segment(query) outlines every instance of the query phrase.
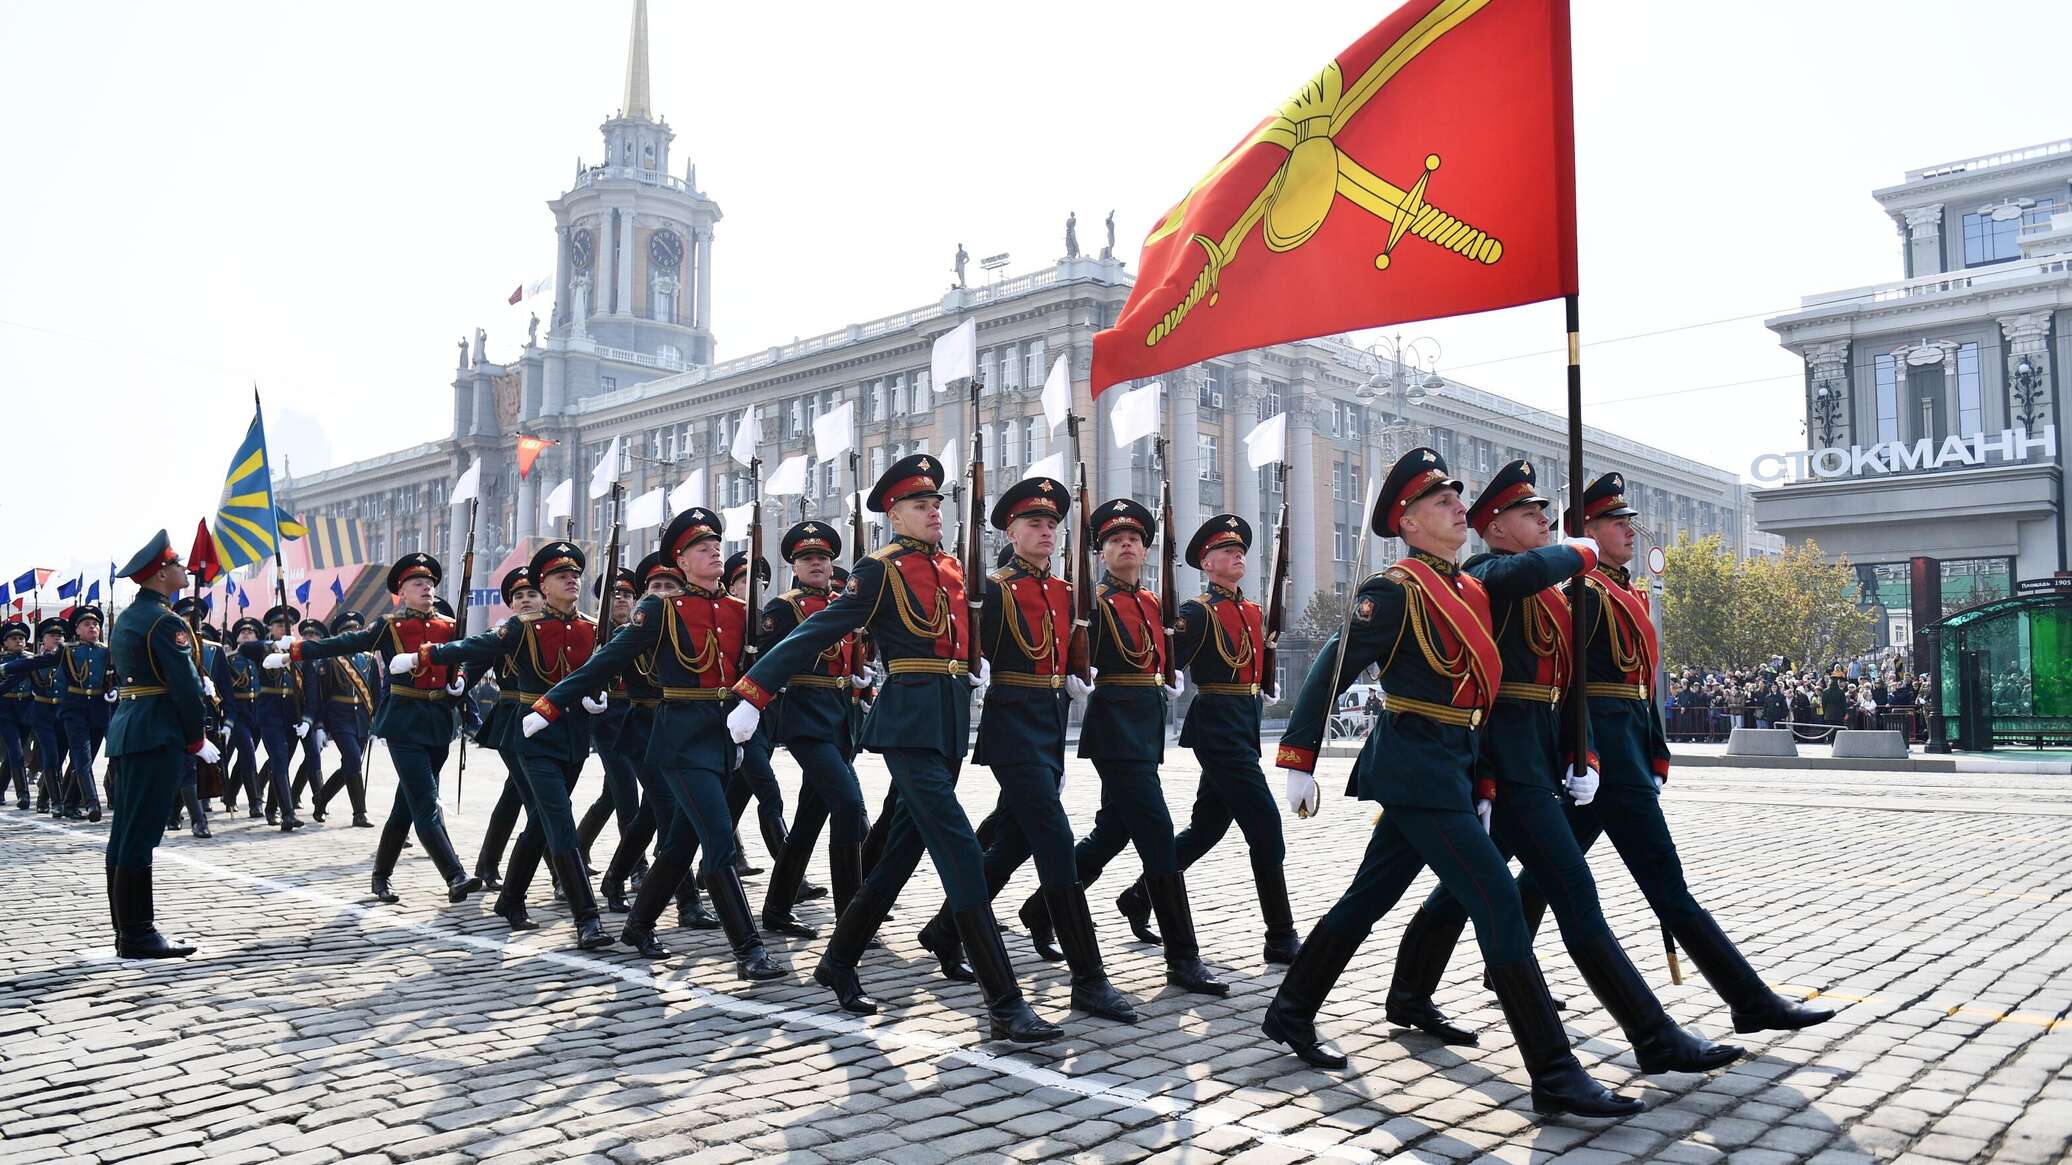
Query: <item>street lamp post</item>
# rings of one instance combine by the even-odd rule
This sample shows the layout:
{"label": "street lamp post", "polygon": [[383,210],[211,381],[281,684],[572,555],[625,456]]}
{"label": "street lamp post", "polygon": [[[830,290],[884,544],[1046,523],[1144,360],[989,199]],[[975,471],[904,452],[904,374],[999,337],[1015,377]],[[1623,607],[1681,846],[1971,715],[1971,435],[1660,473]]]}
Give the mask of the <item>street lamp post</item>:
{"label": "street lamp post", "polygon": [[2033,432],[2039,417],[2038,406],[2044,391],[2043,378],[2028,356],[2024,355],[2020,358],[2014,371],[2013,400],[2018,410],[2017,414],[2025,431]]}
{"label": "street lamp post", "polygon": [[1830,381],[1823,381],[1817,386],[1812,403],[1814,421],[1821,429],[1821,444],[1823,448],[1830,447],[1834,444],[1843,406],[1841,396]]}

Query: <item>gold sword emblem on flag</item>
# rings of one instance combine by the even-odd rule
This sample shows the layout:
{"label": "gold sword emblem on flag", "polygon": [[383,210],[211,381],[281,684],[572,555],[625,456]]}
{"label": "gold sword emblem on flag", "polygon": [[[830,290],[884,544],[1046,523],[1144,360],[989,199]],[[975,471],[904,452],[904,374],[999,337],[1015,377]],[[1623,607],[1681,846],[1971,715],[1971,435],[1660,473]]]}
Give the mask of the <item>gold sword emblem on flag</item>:
{"label": "gold sword emblem on flag", "polygon": [[1255,145],[1266,142],[1287,150],[1287,158],[1220,240],[1196,233],[1189,240],[1204,250],[1207,262],[1180,301],[1149,328],[1145,346],[1154,346],[1172,332],[1202,300],[1216,304],[1220,277],[1254,227],[1261,226],[1264,245],[1276,254],[1296,250],[1317,233],[1339,195],[1389,225],[1388,235],[1374,261],[1377,270],[1387,270],[1394,247],[1409,233],[1485,266],[1499,262],[1503,253],[1502,241],[1425,201],[1427,183],[1442,161],[1436,153],[1425,156],[1423,171],[1407,191],[1380,177],[1339,148],[1334,138],[1408,62],[1488,4],[1490,0],[1442,0],[1382,54],[1348,87],[1335,60],[1285,101],[1270,119],[1195,186],[1146,238],[1147,247],[1177,231],[1194,196]]}

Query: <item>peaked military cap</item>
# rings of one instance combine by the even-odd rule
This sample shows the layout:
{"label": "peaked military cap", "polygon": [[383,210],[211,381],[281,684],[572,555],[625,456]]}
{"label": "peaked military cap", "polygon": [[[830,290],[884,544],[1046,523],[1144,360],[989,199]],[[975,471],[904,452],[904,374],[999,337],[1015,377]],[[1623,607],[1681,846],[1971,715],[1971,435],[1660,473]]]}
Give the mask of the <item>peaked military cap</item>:
{"label": "peaked military cap", "polygon": [[817,553],[833,558],[841,554],[842,542],[838,531],[829,523],[818,521],[806,521],[794,525],[784,536],[780,544],[781,557],[789,564],[801,555]]}
{"label": "peaked military cap", "polygon": [[1580,536],[1584,522],[1601,518],[1628,517],[1636,515],[1640,512],[1628,505],[1624,496],[1625,485],[1622,473],[1612,472],[1601,475],[1589,484],[1582,496],[1583,516],[1579,522],[1572,507],[1568,512],[1565,524],[1571,536]]}
{"label": "peaked military cap", "polygon": [[65,620],[57,617],[46,617],[39,621],[36,627],[36,634],[39,639],[43,636],[54,633],[62,635],[67,632],[67,626]]}
{"label": "peaked military cap", "polygon": [[1096,547],[1102,546],[1109,537],[1127,531],[1136,531],[1148,547],[1156,532],[1157,522],[1149,508],[1133,499],[1120,498],[1102,503],[1089,517]]}
{"label": "peaked military cap", "polygon": [[941,497],[945,471],[940,459],[925,453],[907,455],[893,463],[876,482],[866,499],[866,508],[873,512],[884,513],[896,502],[918,497]]}
{"label": "peaked military cap", "polygon": [[687,547],[709,539],[722,539],[724,534],[724,522],[720,515],[704,507],[691,507],[675,515],[666,529],[660,544],[663,556],[673,565],[675,557]]}
{"label": "peaked military cap", "polygon": [[179,555],[172,548],[166,531],[161,529],[144,547],[135,553],[129,561],[116,572],[122,577],[137,581],[143,576],[158,569],[166,563],[179,561]]}
{"label": "peaked military cap", "polygon": [[348,630],[365,627],[365,618],[360,612],[353,610],[345,610],[335,613],[331,623],[334,633],[342,633]]}
{"label": "peaked military cap", "polygon": [[1188,567],[1200,569],[1203,556],[1210,551],[1224,546],[1235,545],[1249,551],[1253,540],[1252,529],[1243,518],[1228,514],[1218,514],[1205,521],[1190,540],[1186,549],[1185,560]]}
{"label": "peaked military cap", "polygon": [[563,540],[554,540],[540,547],[530,559],[529,569],[536,586],[554,573],[562,571],[572,571],[579,575],[583,573],[588,563],[582,549],[572,542]]}
{"label": "peaked military cap", "polygon": [[1063,483],[1052,478],[1039,476],[1023,479],[1007,489],[996,502],[991,512],[990,521],[995,528],[1005,530],[1014,519],[1027,516],[1038,516],[1061,520],[1069,508],[1069,492]]}
{"label": "peaked military cap", "polygon": [[677,568],[672,560],[664,560],[660,552],[656,551],[644,556],[633,570],[643,592],[656,577],[670,578],[681,584],[686,582],[683,572]]}
{"label": "peaked military cap", "polygon": [[295,606],[282,604],[272,607],[265,613],[264,622],[268,625],[278,622],[293,626],[301,620],[301,612]]}
{"label": "peaked military cap", "polygon": [[104,623],[103,614],[97,606],[87,605],[76,608],[65,621],[68,632],[76,637],[78,628],[81,624],[89,619],[93,620],[97,625]]}
{"label": "peaked military cap", "polygon": [[639,594],[640,586],[634,570],[620,565],[615,571],[599,574],[593,586],[593,594],[601,600],[604,595],[608,578],[615,586],[622,585],[635,594]]}
{"label": "peaked military cap", "polygon": [[15,636],[20,636],[26,639],[31,635],[31,629],[27,623],[19,619],[10,619],[0,625],[0,640]]}
{"label": "peaked military cap", "polygon": [[[722,586],[731,587],[745,571],[747,562],[747,551],[737,551],[727,559],[724,565],[722,579]],[[773,575],[767,560],[758,560],[757,565],[758,579],[767,585]]]}
{"label": "peaked military cap", "polygon": [[1421,447],[1408,451],[1393,466],[1376,501],[1370,524],[1373,532],[1385,537],[1400,537],[1400,520],[1409,506],[1435,489],[1452,487],[1457,493],[1464,489],[1463,483],[1451,476],[1443,457],[1433,449]]}
{"label": "peaked military cap", "polygon": [[313,617],[307,617],[299,621],[297,628],[297,634],[308,634],[313,632],[320,638],[330,635],[330,629],[324,621]]}
{"label": "peaked military cap", "polygon": [[500,595],[505,605],[510,606],[517,591],[521,589],[538,589],[533,580],[530,567],[521,565],[506,573],[500,583]]}
{"label": "peaked military cap", "polygon": [[1469,508],[1468,523],[1478,534],[1483,533],[1494,518],[1504,511],[1518,505],[1536,504],[1544,508],[1551,504],[1548,499],[1539,495],[1536,488],[1536,472],[1530,462],[1522,459],[1505,464],[1490,480]]}
{"label": "peaked military cap", "polygon": [[259,619],[245,615],[232,623],[231,632],[233,639],[240,633],[249,629],[257,638],[266,638],[266,627]]}
{"label": "peaked military cap", "polygon": [[202,616],[206,612],[206,608],[201,599],[191,595],[178,598],[171,606],[173,612],[181,617],[192,619]]}
{"label": "peaked military cap", "polygon": [[831,568],[831,586],[838,588],[847,582],[850,572],[841,565],[836,565]]}
{"label": "peaked military cap", "polygon": [[404,582],[417,577],[428,577],[435,586],[443,580],[443,570],[438,560],[429,554],[421,551],[406,555],[393,564],[387,575],[387,588],[391,594],[399,593]]}

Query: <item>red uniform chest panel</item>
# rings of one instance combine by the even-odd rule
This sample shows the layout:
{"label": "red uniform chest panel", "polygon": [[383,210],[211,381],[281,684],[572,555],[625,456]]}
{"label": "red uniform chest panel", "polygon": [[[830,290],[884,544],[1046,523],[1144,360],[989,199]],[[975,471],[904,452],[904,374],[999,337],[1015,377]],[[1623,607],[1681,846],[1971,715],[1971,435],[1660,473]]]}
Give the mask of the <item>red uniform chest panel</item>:
{"label": "red uniform chest panel", "polygon": [[678,660],[684,668],[695,676],[699,687],[731,687],[739,677],[739,665],[746,634],[746,606],[742,601],[729,596],[717,598],[688,595],[671,599],[676,624],[664,649],[674,648]]}
{"label": "red uniform chest panel", "polygon": [[1010,579],[1005,584],[1031,645],[1035,647],[1032,671],[1037,675],[1062,675],[1066,651],[1066,642],[1071,630],[1071,598],[1069,589],[1059,578],[1024,576]]}
{"label": "red uniform chest panel", "polygon": [[963,659],[968,638],[968,613],[961,564],[953,557],[943,554],[908,553],[891,560],[909,593],[914,614],[922,624],[934,630],[933,656],[944,659]]}
{"label": "red uniform chest panel", "polygon": [[[456,623],[445,618],[419,619],[393,619],[389,625],[391,636],[397,646],[397,653],[417,653],[421,656],[427,646],[449,642],[455,638]],[[425,690],[445,687],[453,674],[448,666],[425,663],[420,657],[420,662],[410,673],[409,686]]]}
{"label": "red uniform chest panel", "polygon": [[[818,673],[833,676],[852,675],[855,638],[853,633],[845,636],[818,655],[815,668]],[[799,622],[803,622],[830,604],[835,596],[831,594],[801,594],[790,600]]]}
{"label": "red uniform chest panel", "polygon": [[1238,683],[1256,683],[1261,681],[1263,661],[1260,645],[1264,642],[1262,610],[1258,605],[1247,601],[1225,601],[1212,604],[1211,612],[1221,628],[1225,641],[1248,657],[1242,667],[1234,668]]}
{"label": "red uniform chest panel", "polygon": [[596,644],[596,625],[586,620],[545,617],[528,624],[533,641],[535,664],[541,679],[553,684],[565,677],[588,660]]}
{"label": "red uniform chest panel", "polygon": [[1104,597],[1109,606],[1116,624],[1126,640],[1122,645],[1125,657],[1134,663],[1143,660],[1136,669],[1147,674],[1163,672],[1165,640],[1158,596],[1149,590],[1139,589],[1134,591],[1111,590]]}

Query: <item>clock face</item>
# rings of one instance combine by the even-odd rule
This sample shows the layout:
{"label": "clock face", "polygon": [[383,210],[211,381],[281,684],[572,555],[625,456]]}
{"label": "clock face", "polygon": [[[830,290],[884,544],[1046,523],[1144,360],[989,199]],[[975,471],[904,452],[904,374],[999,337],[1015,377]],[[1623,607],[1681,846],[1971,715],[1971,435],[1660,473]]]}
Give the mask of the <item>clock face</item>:
{"label": "clock face", "polygon": [[591,266],[593,250],[592,233],[586,226],[575,231],[571,238],[571,262],[577,271],[587,271]]}
{"label": "clock face", "polygon": [[664,271],[673,272],[679,268],[683,257],[683,243],[675,233],[666,230],[655,233],[651,240],[651,260],[656,267]]}

